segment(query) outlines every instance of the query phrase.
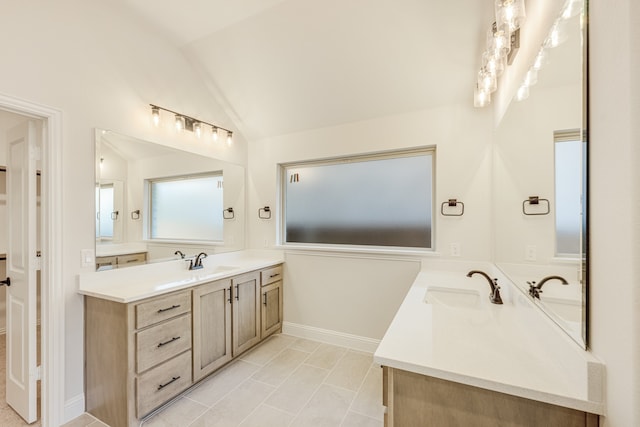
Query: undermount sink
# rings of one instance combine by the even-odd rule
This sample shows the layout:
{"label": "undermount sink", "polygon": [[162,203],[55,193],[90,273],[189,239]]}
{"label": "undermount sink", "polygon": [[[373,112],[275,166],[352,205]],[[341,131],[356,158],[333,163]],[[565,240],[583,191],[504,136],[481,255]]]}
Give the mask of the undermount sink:
{"label": "undermount sink", "polygon": [[238,266],[228,265],[218,265],[208,269],[204,270],[208,273],[214,273],[212,274],[222,273],[237,269],[239,268]]}
{"label": "undermount sink", "polygon": [[457,308],[475,308],[479,307],[481,300],[480,292],[476,290],[455,288],[439,287],[430,286],[427,290],[425,294],[424,302],[428,304],[435,304]]}

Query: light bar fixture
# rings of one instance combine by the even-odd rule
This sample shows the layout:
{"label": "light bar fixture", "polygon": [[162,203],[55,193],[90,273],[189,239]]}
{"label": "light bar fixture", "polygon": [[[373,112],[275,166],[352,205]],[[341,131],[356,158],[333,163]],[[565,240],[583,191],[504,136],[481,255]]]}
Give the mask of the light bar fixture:
{"label": "light bar fixture", "polygon": [[160,126],[160,110],[165,111],[174,115],[176,130],[180,131],[184,130],[194,132],[199,139],[203,133],[203,125],[209,126],[211,129],[211,136],[214,142],[218,140],[218,134],[220,130],[227,132],[227,144],[232,146],[233,139],[232,141],[233,132],[230,130],[223,127],[206,122],[153,104],[150,104],[153,124],[156,126]]}

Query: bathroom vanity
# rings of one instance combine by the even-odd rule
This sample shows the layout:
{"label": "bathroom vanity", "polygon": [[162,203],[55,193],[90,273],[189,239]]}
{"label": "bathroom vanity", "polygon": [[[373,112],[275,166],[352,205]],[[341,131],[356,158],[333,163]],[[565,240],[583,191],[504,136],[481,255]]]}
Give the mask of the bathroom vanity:
{"label": "bathroom vanity", "polygon": [[141,419],[275,332],[282,328],[282,260],[273,256],[258,255],[245,251],[236,253],[209,257],[201,270],[187,270],[184,261],[88,274],[80,277],[80,293],[85,294],[86,411],[108,424],[114,426],[137,426]]}
{"label": "bathroom vanity", "polygon": [[[383,405],[387,408],[384,426],[429,425],[447,426],[462,425],[487,426],[597,426],[599,415],[603,414],[603,365],[587,352],[581,349],[548,318],[492,264],[423,262],[423,266],[374,355],[375,362],[383,366]],[[492,277],[498,277],[504,305],[492,304],[489,299],[489,286],[482,276],[467,278],[466,273],[472,269],[484,270]]]}

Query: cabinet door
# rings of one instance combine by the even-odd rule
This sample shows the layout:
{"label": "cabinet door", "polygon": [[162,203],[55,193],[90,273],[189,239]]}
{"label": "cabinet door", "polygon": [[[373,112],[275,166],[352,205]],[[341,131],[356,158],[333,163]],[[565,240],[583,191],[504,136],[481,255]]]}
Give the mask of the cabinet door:
{"label": "cabinet door", "polygon": [[232,279],[233,290],[234,294],[233,307],[233,352],[234,356],[241,353],[256,344],[260,339],[260,277],[258,272],[252,272]]}
{"label": "cabinet door", "polygon": [[232,311],[231,304],[232,293],[230,280],[222,280],[194,288],[193,293],[193,369],[194,381],[197,381],[231,360],[232,356],[231,339],[231,315]]}
{"label": "cabinet door", "polygon": [[262,295],[261,299],[262,303],[261,311],[262,315],[261,338],[264,339],[269,335],[280,330],[282,323],[282,303],[283,299],[282,294],[282,281],[279,281],[263,287],[261,291]]}

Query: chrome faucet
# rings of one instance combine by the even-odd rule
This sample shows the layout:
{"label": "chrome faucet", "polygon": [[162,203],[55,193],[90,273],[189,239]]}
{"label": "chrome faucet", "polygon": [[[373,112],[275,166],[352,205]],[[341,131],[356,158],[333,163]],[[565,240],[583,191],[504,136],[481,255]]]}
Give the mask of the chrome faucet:
{"label": "chrome faucet", "polygon": [[467,277],[471,277],[475,274],[479,274],[485,277],[489,283],[491,289],[490,298],[491,303],[496,304],[503,304],[499,291],[500,289],[497,278],[492,279],[485,273],[481,271],[477,270],[472,270],[467,273]]}
{"label": "chrome faucet", "polygon": [[551,276],[544,277],[536,286],[536,281],[530,282],[528,280],[527,284],[529,284],[529,294],[534,298],[540,299],[540,293],[542,293],[542,287],[547,281],[552,280],[558,280],[564,285],[568,285],[567,280],[560,276],[555,275]]}
{"label": "chrome faucet", "polygon": [[190,260],[189,270],[191,270],[202,269],[203,267],[202,263],[202,259],[207,257],[207,253],[201,252],[195,258],[195,260],[193,259]]}
{"label": "chrome faucet", "polygon": [[178,250],[174,252],[174,255],[180,255],[180,258],[183,259],[185,258],[185,254],[182,251]]}

